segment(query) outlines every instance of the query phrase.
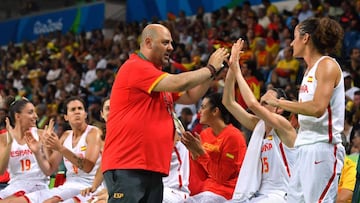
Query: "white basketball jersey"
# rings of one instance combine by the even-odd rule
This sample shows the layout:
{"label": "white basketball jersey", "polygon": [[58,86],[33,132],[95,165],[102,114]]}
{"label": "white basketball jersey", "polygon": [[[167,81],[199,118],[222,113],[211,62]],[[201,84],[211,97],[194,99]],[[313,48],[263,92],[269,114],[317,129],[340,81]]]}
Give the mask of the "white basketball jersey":
{"label": "white basketball jersey", "polygon": [[190,193],[188,186],[189,184],[189,176],[190,172],[189,159],[189,153],[187,149],[181,142],[177,142],[173,149],[171,161],[170,166],[169,176],[163,178],[163,183],[165,188],[166,187],[175,189],[188,193]]}
{"label": "white basketball jersey", "polygon": [[284,145],[273,130],[272,130],[267,138],[263,139],[261,151],[262,173],[262,180],[260,188],[258,192],[262,194],[267,194],[272,193],[275,191],[279,191],[286,192],[288,188],[289,179],[291,175],[291,170],[294,165],[296,157],[295,149],[290,149]]}
{"label": "white basketball jersey", "polygon": [[[97,170],[100,165],[101,159],[101,153],[99,153],[99,156],[94,167],[93,168],[91,172],[87,173],[77,167],[64,157],[64,163],[67,170],[66,175],[67,182],[70,181],[78,182],[87,183],[91,185],[95,176]],[[73,141],[73,133],[72,131],[64,141],[63,146],[67,148],[71,151],[78,156],[83,157],[85,157],[85,152],[87,148],[86,138],[88,134],[90,131],[94,126],[88,125],[86,129],[82,135],[81,136],[76,146],[73,149],[72,139]]]}
{"label": "white basketball jersey", "polygon": [[[334,89],[329,103],[327,109],[323,115],[319,118],[311,116],[307,116],[299,114],[298,118],[300,126],[295,144],[297,146],[319,142],[326,142],[336,144],[341,142],[341,136],[340,134],[343,130],[344,121],[345,103],[344,101],[345,97],[343,77],[341,73],[341,79],[337,85]],[[317,81],[315,75],[319,63],[322,59],[331,57],[323,56],[318,60],[306,75],[304,75],[299,92],[299,102],[305,102],[313,99],[314,95],[317,85]],[[335,59],[331,58],[336,63],[337,63]],[[340,71],[341,69],[339,65],[338,65]]]}
{"label": "white basketball jersey", "polygon": [[[10,179],[9,184],[16,182],[20,180],[35,181],[44,181],[45,184],[50,178],[44,174],[40,168],[38,164],[35,156],[27,144],[21,145],[17,143],[16,139],[13,139],[8,166],[8,170],[10,175]],[[31,132],[35,140],[39,141],[39,137],[37,133],[37,128],[30,128]]]}

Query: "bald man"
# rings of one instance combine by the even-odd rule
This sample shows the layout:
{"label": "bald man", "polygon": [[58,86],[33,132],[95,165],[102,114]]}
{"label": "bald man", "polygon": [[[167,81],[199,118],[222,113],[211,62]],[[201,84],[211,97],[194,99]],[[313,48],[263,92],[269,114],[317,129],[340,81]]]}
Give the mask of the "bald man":
{"label": "bald man", "polygon": [[188,104],[197,102],[205,93],[209,87],[212,80],[228,56],[228,52],[222,48],[215,51],[209,58],[208,65],[195,71],[186,72],[178,74],[170,74],[162,71],[163,67],[169,65],[170,56],[173,49],[171,32],[161,24],[150,24],[145,27],[141,35],[140,52],[136,54],[131,54],[129,59],[121,66],[114,83],[110,99],[110,111],[107,124],[107,132],[103,155],[102,168],[109,195],[109,202],[162,202],[163,194],[163,186],[162,177],[167,176],[169,172],[170,163],[174,140],[175,129],[174,120],[174,102]]}

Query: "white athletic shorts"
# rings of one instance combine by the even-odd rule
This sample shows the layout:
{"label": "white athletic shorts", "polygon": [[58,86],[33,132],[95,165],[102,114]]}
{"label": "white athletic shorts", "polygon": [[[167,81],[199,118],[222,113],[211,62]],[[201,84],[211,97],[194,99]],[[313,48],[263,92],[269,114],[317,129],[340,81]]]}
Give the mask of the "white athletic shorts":
{"label": "white athletic shorts", "polygon": [[90,201],[94,200],[94,195],[95,195],[99,192],[104,189],[104,187],[102,183],[97,189],[95,192],[91,193],[86,196],[82,196],[81,194],[76,195],[74,198],[68,199],[63,201],[63,203],[75,203],[74,199],[75,199],[79,202],[92,202]]}
{"label": "white athletic shorts", "polygon": [[291,203],[304,202],[308,203],[319,202],[335,202],[338,189],[338,182],[344,162],[345,150],[341,143],[336,145],[332,144],[319,142],[311,145],[305,145],[298,147],[298,156],[294,168],[294,172],[289,183],[289,190],[287,194],[287,202]]}
{"label": "white athletic shorts", "polygon": [[183,191],[178,190],[166,187],[164,187],[163,196],[163,203],[171,203],[182,202],[189,197],[189,193],[187,193]]}
{"label": "white athletic shorts", "polygon": [[229,200],[224,203],[286,203],[287,196],[286,192],[282,191],[269,191],[269,193],[263,194],[258,194],[258,193],[250,199],[242,200]]}
{"label": "white athletic shorts", "polygon": [[10,184],[7,187],[0,191],[0,199],[4,199],[11,196],[23,196],[24,194],[33,192],[38,190],[42,190],[48,188],[48,184],[46,180],[42,183],[39,181],[35,181],[37,182],[25,180],[23,181],[17,181]]}
{"label": "white athletic shorts", "polygon": [[226,200],[227,199],[222,196],[209,191],[204,191],[206,192],[202,192],[193,196],[191,196],[184,201],[186,203],[218,203],[222,203],[226,201]]}
{"label": "white athletic shorts", "polygon": [[64,200],[71,199],[79,194],[81,190],[91,186],[91,185],[87,184],[74,182],[70,182],[66,181],[63,185],[51,189],[47,189],[27,194],[25,196],[28,200],[31,203],[43,202],[43,201],[53,197],[57,197],[64,201]]}

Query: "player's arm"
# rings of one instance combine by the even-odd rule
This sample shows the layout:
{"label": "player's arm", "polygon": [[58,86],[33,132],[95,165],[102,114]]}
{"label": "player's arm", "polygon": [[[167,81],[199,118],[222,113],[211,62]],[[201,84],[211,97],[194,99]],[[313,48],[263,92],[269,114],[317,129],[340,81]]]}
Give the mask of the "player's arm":
{"label": "player's arm", "polygon": [[179,99],[175,101],[177,102],[175,103],[186,104],[193,104],[199,101],[202,96],[206,93],[213,81],[211,80],[206,80],[205,82],[190,89],[182,93]]}
{"label": "player's arm", "polygon": [[[34,151],[35,156],[40,168],[46,175],[50,175],[57,171],[60,163],[62,159],[62,155],[57,151],[52,148],[51,146],[47,146],[46,141],[47,143],[47,138],[51,136],[57,137],[56,133],[52,131],[46,131],[46,133],[42,134],[42,138],[40,138],[44,140],[40,141],[43,143],[40,150]],[[62,143],[64,139],[64,135],[60,141],[58,142]]]}
{"label": "player's arm", "polygon": [[91,187],[86,188],[80,191],[81,195],[85,196],[91,193],[96,191],[97,189],[101,184],[103,180],[103,176],[102,171],[100,166],[96,172],[94,180]]}
{"label": "player's arm", "polygon": [[[243,96],[245,102],[249,109],[257,116],[262,119],[273,128],[275,129],[283,143],[289,147],[293,147],[296,137],[296,132],[289,121],[284,117],[279,114],[270,111],[259,103],[248,86],[245,80],[241,74],[238,70],[236,77],[240,91]],[[276,109],[276,111],[282,111],[282,109]],[[265,97],[270,94],[266,94],[262,97]]]}
{"label": "player's arm", "polygon": [[85,157],[79,157],[81,156],[75,154],[67,148],[64,146],[62,144],[58,151],[75,166],[87,173],[91,172],[100,154],[101,143],[100,132],[101,132],[98,128],[94,127],[95,128],[92,128],[87,136],[86,141],[87,145],[85,153]]}
{"label": "player's arm", "polygon": [[10,154],[12,141],[12,138],[10,143],[8,143],[9,139],[9,135],[10,136],[7,131],[3,131],[0,135],[0,174],[4,174],[8,166],[9,158],[10,158]]}
{"label": "player's arm", "polygon": [[[222,102],[229,111],[243,126],[250,130],[254,129],[259,120],[257,117],[249,113],[238,104],[235,100],[235,89],[234,91],[236,75],[240,75],[242,77],[240,70],[239,62],[240,54],[242,53],[242,49],[244,44],[243,40],[239,39],[232,47],[231,54],[229,62],[229,69],[226,77],[224,90]],[[239,87],[244,86],[248,88],[247,90],[251,91],[248,85],[245,80],[238,82]],[[250,99],[256,99],[252,92],[251,92]]]}
{"label": "player's arm", "polygon": [[228,55],[227,50],[223,48],[219,48],[211,55],[208,64],[211,64],[215,69],[214,73],[213,73],[207,68],[201,68],[198,70],[186,72],[178,74],[168,74],[164,77],[157,83],[153,89],[153,91],[160,92],[164,91],[169,92],[180,92],[185,91],[205,82],[210,82],[212,74],[215,74],[216,71],[220,70],[223,62]]}
{"label": "player's arm", "polygon": [[6,130],[3,130],[1,134],[0,135],[0,174],[4,174],[7,169],[10,156],[12,143],[14,138],[13,137],[13,133],[14,129],[13,128],[10,124],[10,121],[8,117],[5,118]]}
{"label": "player's arm", "polygon": [[230,68],[227,73],[226,77],[224,89],[223,93],[222,102],[228,111],[246,128],[251,131],[255,128],[256,125],[259,120],[257,117],[249,113],[244,109],[240,106],[240,104],[235,101],[235,76],[232,70]]}
{"label": "player's arm", "polygon": [[340,80],[341,80],[341,76],[339,68],[335,62],[330,59],[326,58],[326,59],[320,61],[315,76],[317,80],[317,85],[313,99],[314,100],[303,102],[298,102],[282,100],[276,99],[272,101],[269,101],[269,104],[279,107],[291,112],[304,115],[318,117],[318,118],[322,116],[330,103],[330,100],[333,93],[334,87],[336,87]]}

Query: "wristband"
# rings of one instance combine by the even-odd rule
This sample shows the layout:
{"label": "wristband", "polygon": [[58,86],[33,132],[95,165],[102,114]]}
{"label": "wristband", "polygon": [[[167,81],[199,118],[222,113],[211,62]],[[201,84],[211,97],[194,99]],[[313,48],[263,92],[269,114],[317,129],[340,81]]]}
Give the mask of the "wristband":
{"label": "wristband", "polygon": [[216,75],[216,71],[217,72],[214,66],[210,64],[207,64],[206,68],[208,68],[210,70],[211,76],[210,78],[214,79]]}

